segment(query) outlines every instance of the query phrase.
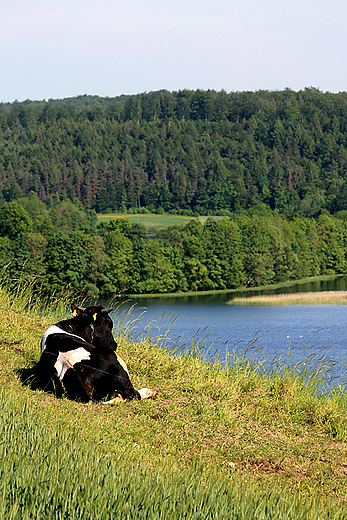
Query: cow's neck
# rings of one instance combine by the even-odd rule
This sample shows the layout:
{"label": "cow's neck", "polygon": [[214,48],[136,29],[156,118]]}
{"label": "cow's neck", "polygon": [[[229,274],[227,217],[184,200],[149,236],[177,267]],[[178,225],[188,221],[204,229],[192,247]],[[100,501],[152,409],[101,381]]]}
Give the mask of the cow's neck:
{"label": "cow's neck", "polygon": [[[84,338],[82,334],[76,333],[71,326],[63,322],[58,323],[60,324],[53,325],[47,329],[43,335],[41,345],[41,352],[45,351],[46,345],[47,337],[53,334],[66,334],[70,336],[76,337],[86,342],[88,341]],[[94,333],[94,328],[93,324],[90,324],[91,329],[92,333],[92,338],[91,342],[92,344]]]}
{"label": "cow's neck", "polygon": [[[86,333],[78,331],[78,332],[73,328],[75,327],[68,322],[64,321],[63,322],[59,322],[57,325],[63,332],[68,334],[77,336],[81,338],[85,341],[89,341],[86,337],[87,335],[87,331]],[[93,324],[90,324],[90,328],[92,333],[92,339],[93,337],[94,328]]]}

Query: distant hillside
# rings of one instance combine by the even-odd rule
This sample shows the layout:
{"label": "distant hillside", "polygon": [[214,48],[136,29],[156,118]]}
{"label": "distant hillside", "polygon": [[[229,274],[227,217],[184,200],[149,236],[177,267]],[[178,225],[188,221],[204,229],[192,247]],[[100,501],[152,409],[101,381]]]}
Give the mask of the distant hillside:
{"label": "distant hillside", "polygon": [[261,202],[289,217],[296,215],[315,217],[324,209],[334,213],[347,208],[347,93],[330,94],[311,88],[298,92],[289,90],[230,93],[198,90],[173,92],[163,91],[112,98],[82,96],[60,100],[15,102],[0,104],[0,201],[10,201],[34,191],[49,207],[60,198],[79,199],[87,208],[102,212],[115,212],[144,207],[150,211],[180,212],[189,215],[240,212]]}

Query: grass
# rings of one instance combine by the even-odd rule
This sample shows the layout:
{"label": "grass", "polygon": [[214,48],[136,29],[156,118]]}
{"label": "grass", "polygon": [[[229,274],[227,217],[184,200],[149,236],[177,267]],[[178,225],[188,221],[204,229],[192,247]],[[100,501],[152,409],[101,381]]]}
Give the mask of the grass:
{"label": "grass", "polygon": [[192,220],[202,223],[206,222],[207,218],[219,219],[224,217],[217,217],[199,216],[197,217],[180,215],[162,214],[139,214],[116,213],[112,214],[98,214],[98,221],[103,222],[115,219],[123,218],[129,220],[130,223],[142,223],[151,233],[155,233],[157,230],[166,228],[170,226],[179,225],[184,225],[188,223]]}
{"label": "grass", "polygon": [[208,364],[202,362],[200,349],[194,346],[184,355],[176,356],[139,338],[135,342],[131,338],[132,317],[121,319],[119,355],[127,362],[135,387],[149,386],[159,391],[156,400],[129,402],[123,405],[81,404],[37,390],[31,385],[33,369],[39,358],[41,334],[46,328],[65,313],[67,302],[41,304],[23,287],[10,295],[5,289],[0,289],[0,439],[0,497],[0,518],[12,519],[81,518],[226,519],[270,518],[303,519],[346,518],[347,492],[347,408],[345,390],[338,385],[329,393],[324,393],[322,366],[327,362],[309,351],[304,363],[291,366],[288,360],[274,360],[272,367],[264,368],[261,358],[251,362],[251,346],[245,354],[231,353],[224,363],[214,359]]}
{"label": "grass", "polygon": [[[14,398],[1,391],[0,402],[2,413],[0,427],[2,442],[0,449],[2,465],[0,516],[8,520],[28,518],[42,519],[57,518],[104,520],[108,518],[140,519],[195,518],[245,519],[250,518],[283,518],[292,519],[320,518],[319,503],[302,505],[290,497],[281,496],[265,488],[253,494],[252,486],[245,485],[242,491],[236,483],[229,484],[227,480],[212,474],[205,476],[202,468],[198,466],[185,470],[178,474],[167,468],[149,472],[142,469],[140,464],[135,460],[125,462],[120,458],[113,460],[100,450],[81,450],[80,432],[69,429],[68,425],[56,416],[54,427],[49,430],[45,421],[53,419],[33,408],[29,398],[24,399],[19,407]],[[6,448],[11,445],[11,459]],[[40,470],[33,473],[33,463]]]}
{"label": "grass", "polygon": [[235,298],[226,303],[233,305],[260,305],[268,306],[275,305],[273,306],[289,305],[321,305],[325,304],[336,305],[343,305],[347,303],[347,291],[327,291],[325,292],[317,292],[285,294],[263,295],[256,295],[248,297],[239,298]]}
{"label": "grass", "polygon": [[129,220],[130,223],[139,223],[144,225],[147,229],[151,229],[158,228],[156,229],[166,228],[170,226],[177,225],[184,225],[193,220],[200,220],[196,217],[164,214],[98,214],[98,221],[100,222],[107,221],[115,219],[123,218]]}

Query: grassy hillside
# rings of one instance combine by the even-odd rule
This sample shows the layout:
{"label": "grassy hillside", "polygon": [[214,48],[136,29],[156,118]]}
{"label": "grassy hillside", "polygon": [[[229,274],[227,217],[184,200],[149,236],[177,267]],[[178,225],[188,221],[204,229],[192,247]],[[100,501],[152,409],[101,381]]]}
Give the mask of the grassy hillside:
{"label": "grassy hillside", "polygon": [[345,210],[347,198],[346,165],[347,143],[347,92],[331,93],[310,88],[297,92],[287,89],[280,91],[235,92],[190,90],[176,92],[160,91],[113,98],[83,96],[59,100],[0,103],[1,160],[0,179],[0,200],[11,201],[34,192],[50,206],[59,198],[79,199],[87,208],[100,212],[131,210],[140,206],[152,211],[187,211],[200,214],[241,211],[263,203],[290,217],[318,217],[324,209],[334,214]]}
{"label": "grassy hillside", "polygon": [[145,341],[134,342],[123,330],[114,331],[119,338],[119,352],[128,364],[135,387],[149,386],[160,391],[154,401],[128,402],[123,405],[80,404],[35,390],[31,384],[32,371],[39,358],[39,344],[43,330],[63,315],[66,304],[53,306],[40,313],[29,292],[12,295],[0,290],[0,366],[1,494],[0,517],[8,519],[37,518],[151,518],[175,519],[188,518],[294,518],[344,518],[347,499],[347,451],[346,394],[338,388],[330,396],[322,394],[319,376],[325,361],[313,356],[303,372],[276,367],[266,373],[243,357],[232,356],[223,367],[216,360],[209,365],[200,362],[198,349],[184,356],[176,357]]}

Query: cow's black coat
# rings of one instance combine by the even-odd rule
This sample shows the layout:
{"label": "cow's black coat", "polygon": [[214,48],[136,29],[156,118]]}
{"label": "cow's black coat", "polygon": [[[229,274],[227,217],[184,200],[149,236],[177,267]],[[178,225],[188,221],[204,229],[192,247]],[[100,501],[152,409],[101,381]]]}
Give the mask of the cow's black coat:
{"label": "cow's black coat", "polygon": [[62,395],[65,390],[69,398],[86,402],[92,400],[112,399],[118,395],[125,399],[141,399],[140,394],[133,386],[127,373],[118,361],[115,351],[117,346],[112,334],[113,323],[108,313],[110,309],[105,309],[101,306],[93,306],[82,309],[73,305],[72,309],[75,317],[58,323],[47,331],[43,336],[41,357],[37,367],[36,378],[40,387],[55,391],[56,395]]}

